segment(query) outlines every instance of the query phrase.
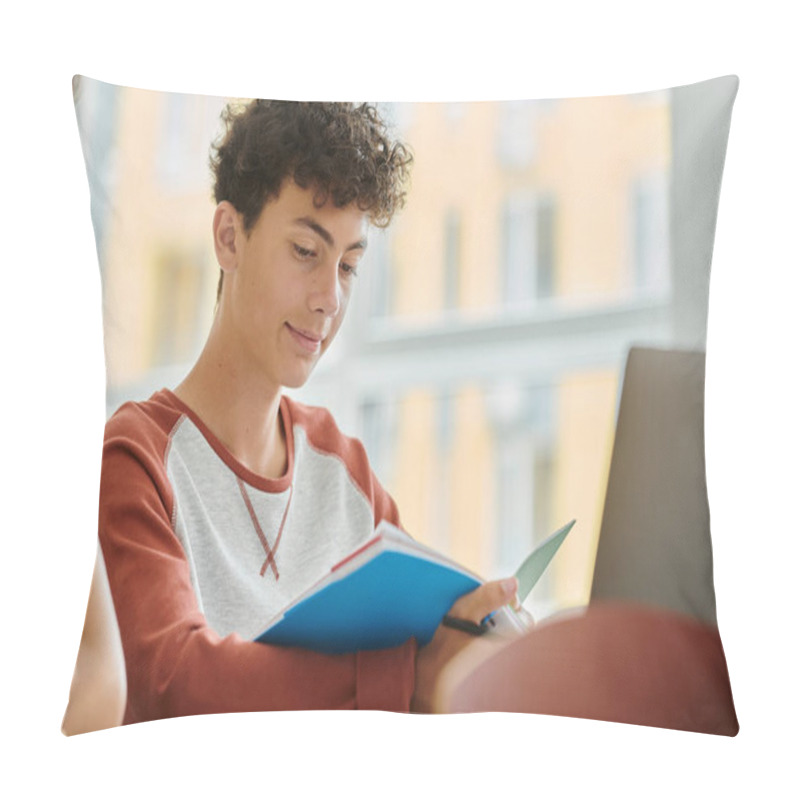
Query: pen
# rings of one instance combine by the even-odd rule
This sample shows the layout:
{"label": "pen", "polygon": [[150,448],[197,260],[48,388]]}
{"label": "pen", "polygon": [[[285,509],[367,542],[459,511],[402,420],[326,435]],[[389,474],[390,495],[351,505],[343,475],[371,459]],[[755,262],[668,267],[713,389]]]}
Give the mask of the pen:
{"label": "pen", "polygon": [[442,621],[442,625],[457,630],[467,633],[474,636],[481,636],[496,625],[489,614],[479,625],[471,621],[449,615],[445,615]]}

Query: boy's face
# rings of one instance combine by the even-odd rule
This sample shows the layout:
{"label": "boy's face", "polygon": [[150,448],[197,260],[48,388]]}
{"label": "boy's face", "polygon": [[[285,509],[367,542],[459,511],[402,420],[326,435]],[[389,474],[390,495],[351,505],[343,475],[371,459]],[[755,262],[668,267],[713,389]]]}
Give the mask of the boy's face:
{"label": "boy's face", "polygon": [[237,354],[235,358],[241,368],[258,371],[276,387],[299,387],[305,383],[318,359],[329,347],[343,320],[355,278],[355,270],[366,246],[367,215],[355,206],[337,208],[329,202],[321,208],[314,207],[314,189],[304,190],[288,179],[277,198],[269,201],[249,234],[245,235],[238,215],[230,233],[235,244],[228,263],[220,255],[220,264],[226,272],[222,300],[223,324],[228,326]]}

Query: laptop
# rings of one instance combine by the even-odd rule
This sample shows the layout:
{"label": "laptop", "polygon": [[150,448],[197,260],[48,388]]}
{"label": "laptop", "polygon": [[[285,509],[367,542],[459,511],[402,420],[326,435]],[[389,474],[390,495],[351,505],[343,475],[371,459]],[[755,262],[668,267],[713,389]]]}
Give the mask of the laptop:
{"label": "laptop", "polygon": [[705,352],[631,348],[625,369],[591,591],[590,602],[620,600],[665,607],[717,626],[709,514],[706,484],[704,438],[704,398]]}

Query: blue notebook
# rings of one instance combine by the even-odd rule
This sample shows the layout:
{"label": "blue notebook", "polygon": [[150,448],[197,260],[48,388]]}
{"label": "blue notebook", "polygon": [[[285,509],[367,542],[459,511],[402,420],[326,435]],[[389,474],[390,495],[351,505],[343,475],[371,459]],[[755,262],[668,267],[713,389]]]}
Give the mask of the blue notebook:
{"label": "blue notebook", "polygon": [[[381,522],[372,539],[338,564],[322,579],[267,625],[266,630],[255,639],[259,642],[302,647],[328,653],[339,653],[395,647],[414,636],[421,647],[429,642],[443,617],[457,599],[482,583],[480,578],[442,555],[416,541],[388,522]],[[525,625],[511,608],[507,607],[493,615],[498,631],[524,631]]]}

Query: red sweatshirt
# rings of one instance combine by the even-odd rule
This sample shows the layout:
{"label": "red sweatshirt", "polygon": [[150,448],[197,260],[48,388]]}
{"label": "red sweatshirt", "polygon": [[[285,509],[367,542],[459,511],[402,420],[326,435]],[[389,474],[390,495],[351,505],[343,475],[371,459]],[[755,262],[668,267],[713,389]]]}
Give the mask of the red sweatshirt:
{"label": "red sweatshirt", "polygon": [[281,415],[289,454],[286,475],[273,481],[256,475],[235,460],[198,417],[173,394],[164,389],[145,402],[125,404],[107,423],[101,477],[99,533],[122,640],[129,691],[124,722],[203,713],[293,709],[362,708],[407,711],[414,688],[415,641],[393,649],[332,656],[305,650],[252,642],[270,618],[368,537],[381,518],[399,524],[396,506],[372,473],[362,444],[340,433],[328,412],[281,399]]}

